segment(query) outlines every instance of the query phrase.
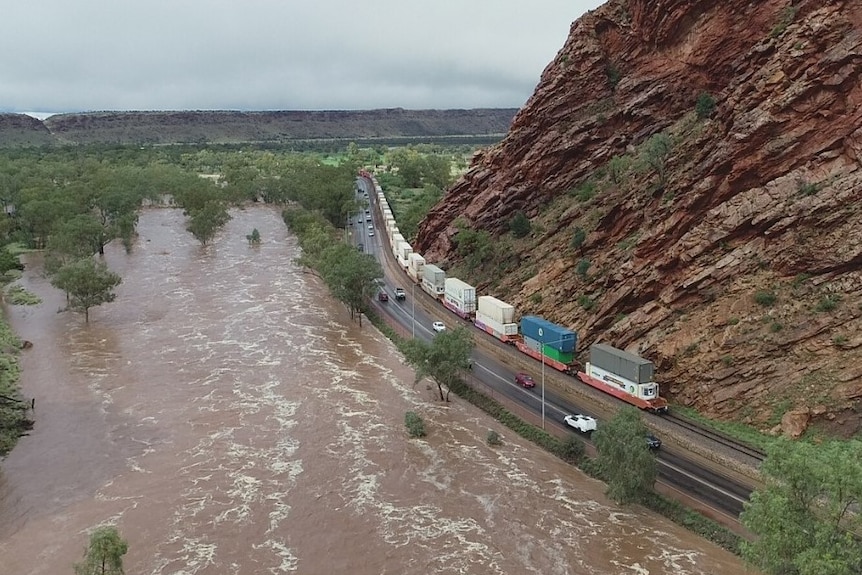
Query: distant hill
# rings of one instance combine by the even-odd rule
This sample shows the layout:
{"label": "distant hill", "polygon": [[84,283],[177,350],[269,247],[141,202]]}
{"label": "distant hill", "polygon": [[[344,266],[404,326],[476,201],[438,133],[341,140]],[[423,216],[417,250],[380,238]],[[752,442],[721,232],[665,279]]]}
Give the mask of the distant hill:
{"label": "distant hill", "polygon": [[405,138],[426,139],[477,136],[502,136],[508,131],[517,109],[408,110],[398,108],[360,111],[269,111],[251,112],[229,111],[167,111],[95,112],[53,115],[41,121],[23,114],[0,114],[0,147],[39,146],[47,144],[142,144],[206,143],[222,144],[241,143],[289,143],[293,141],[322,140],[381,140]]}

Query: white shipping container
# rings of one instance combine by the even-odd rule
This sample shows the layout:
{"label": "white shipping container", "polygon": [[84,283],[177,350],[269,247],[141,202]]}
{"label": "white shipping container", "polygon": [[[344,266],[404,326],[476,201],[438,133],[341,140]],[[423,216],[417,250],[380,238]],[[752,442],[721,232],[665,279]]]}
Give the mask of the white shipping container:
{"label": "white shipping container", "polygon": [[404,242],[406,241],[404,237],[400,233],[396,233],[392,235],[391,236],[391,246],[396,249],[398,249],[398,246],[400,242]]}
{"label": "white shipping container", "polygon": [[415,252],[410,254],[408,260],[409,260],[408,267],[414,271],[414,272],[421,273],[422,269],[425,264],[425,260],[423,256]]}
{"label": "white shipping container", "polygon": [[440,288],[439,294],[445,290],[445,278],[446,280],[445,272],[437,266],[432,264],[426,264],[423,268],[423,278],[436,287]]}
{"label": "white shipping container", "polygon": [[510,323],[504,324],[495,320],[494,318],[483,314],[481,312],[477,311],[475,315],[475,322],[481,329],[484,324],[485,328],[489,328],[496,334],[500,334],[508,336],[513,336],[518,334],[518,324],[514,323]]}
{"label": "white shipping container", "polygon": [[406,267],[409,256],[413,251],[411,245],[405,241],[403,241],[399,244],[398,249],[399,252],[398,257],[399,261]]}
{"label": "white shipping container", "polygon": [[475,303],[476,295],[475,288],[463,281],[457,278],[445,278],[445,293],[448,298],[461,303],[471,305],[475,309],[476,301]]}
{"label": "white shipping container", "polygon": [[500,324],[515,324],[515,308],[511,305],[491,296],[480,296],[478,299],[477,311],[483,315],[491,318]]}

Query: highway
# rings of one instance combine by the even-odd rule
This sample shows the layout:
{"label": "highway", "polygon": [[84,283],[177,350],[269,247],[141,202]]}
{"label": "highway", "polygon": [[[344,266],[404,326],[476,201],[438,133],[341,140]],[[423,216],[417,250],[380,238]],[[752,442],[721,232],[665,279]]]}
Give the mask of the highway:
{"label": "highway", "polygon": [[[511,411],[532,414],[535,421],[557,436],[572,432],[561,421],[569,413],[580,413],[594,417],[600,422],[609,415],[598,404],[594,410],[574,403],[572,394],[558,392],[561,378],[573,379],[544,367],[544,377],[540,376],[541,363],[525,356],[481,331],[476,330],[472,372],[468,378],[469,382],[500,401]],[[423,340],[430,341],[436,333],[430,328],[433,321],[443,321],[450,330],[458,325],[471,326],[468,322],[448,311],[409,279],[396,262],[390,249],[380,210],[376,209],[373,185],[363,178],[357,178],[357,186],[368,194],[371,222],[364,212],[351,216],[353,224],[347,227],[355,244],[362,243],[364,251],[376,256],[384,269],[384,289],[389,295],[389,302],[375,302],[375,307],[391,321],[400,326],[402,333],[413,334]],[[738,517],[753,487],[742,484],[708,462],[696,461],[677,446],[669,447],[667,440],[656,455],[659,465],[659,479],[712,511],[711,516],[729,525],[738,524]],[[536,388],[527,389],[515,383],[515,374],[520,371],[530,373],[536,382]],[[403,287],[407,294],[406,300],[395,300],[395,287]],[[360,190],[358,198],[365,199]],[[589,444],[588,438],[578,435]]]}

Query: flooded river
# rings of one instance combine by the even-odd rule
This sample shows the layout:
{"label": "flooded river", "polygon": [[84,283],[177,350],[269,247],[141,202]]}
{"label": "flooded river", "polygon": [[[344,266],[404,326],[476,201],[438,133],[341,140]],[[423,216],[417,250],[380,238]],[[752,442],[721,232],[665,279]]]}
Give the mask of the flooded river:
{"label": "flooded river", "polygon": [[[128,574],[474,574],[748,574],[736,557],[640,508],[620,508],[605,499],[602,485],[527,443],[459,399],[442,406],[423,385],[413,387],[413,374],[391,344],[367,323],[360,329],[314,277],[291,263],[298,252],[276,209],[258,207],[232,213],[233,218],[211,246],[201,247],[186,230],[180,210],[154,209],[141,214],[138,244],[129,256],[118,246],[109,246],[106,260],[124,279],[115,302],[91,310],[90,323],[63,309],[64,299],[39,273],[37,256],[32,256],[21,284],[44,299],[39,307],[9,306],[6,313],[19,336],[35,344],[21,355],[23,394],[36,399],[35,428],[0,465],[0,575],[72,573],[72,564],[81,559],[89,528],[114,523],[130,544],[124,563]],[[423,440],[408,440],[403,421],[407,409],[422,414],[430,435]],[[489,428],[503,435],[504,445],[492,449],[484,441]],[[258,228],[264,243],[250,248],[244,236]]]}

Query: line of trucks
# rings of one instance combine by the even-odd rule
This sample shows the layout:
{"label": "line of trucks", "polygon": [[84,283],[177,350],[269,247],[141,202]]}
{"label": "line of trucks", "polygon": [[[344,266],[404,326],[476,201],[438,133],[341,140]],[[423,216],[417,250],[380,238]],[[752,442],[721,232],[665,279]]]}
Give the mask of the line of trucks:
{"label": "line of trucks", "polygon": [[[603,343],[594,343],[589,348],[589,360],[582,366],[576,359],[578,339],[576,332],[535,315],[525,315],[518,319],[515,307],[490,295],[477,295],[476,288],[457,278],[447,276],[443,269],[426,261],[423,256],[415,252],[399,231],[390,207],[379,184],[372,174],[363,170],[358,174],[373,185],[376,193],[376,202],[383,219],[391,251],[408,278],[450,311],[496,339],[516,347],[519,351],[556,370],[575,377],[581,382],[620,399],[641,409],[656,413],[665,413],[668,409],[668,401],[660,395],[659,385],[654,382],[654,367],[652,361]],[[407,298],[403,288],[396,288],[396,299],[402,300]]]}

